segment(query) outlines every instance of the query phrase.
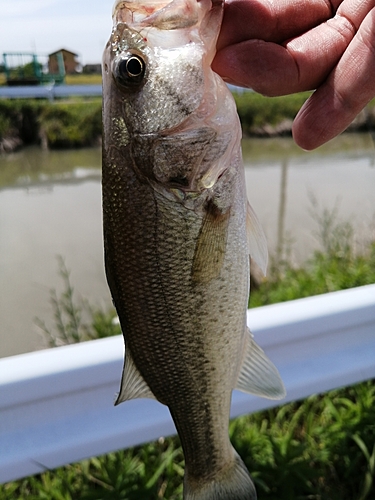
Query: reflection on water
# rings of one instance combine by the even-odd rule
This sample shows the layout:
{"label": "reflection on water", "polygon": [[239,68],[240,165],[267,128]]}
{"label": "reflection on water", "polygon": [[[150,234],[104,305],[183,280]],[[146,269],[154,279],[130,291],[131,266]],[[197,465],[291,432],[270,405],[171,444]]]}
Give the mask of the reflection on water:
{"label": "reflection on water", "polygon": [[98,174],[101,167],[101,150],[97,148],[75,150],[57,151],[46,151],[36,147],[31,147],[18,152],[0,157],[0,189],[23,186],[27,187],[31,184],[42,185],[46,182],[57,182],[61,180],[72,178],[79,178],[83,176],[87,170],[93,170]]}
{"label": "reflection on water", "polygon": [[[61,151],[44,151],[32,148],[0,158],[0,357],[25,352],[41,347],[44,343],[35,325],[35,316],[52,325],[52,314],[49,298],[49,289],[61,287],[56,256],[62,255],[71,272],[71,280],[78,294],[99,306],[108,307],[111,302],[104,275],[101,220],[100,149]],[[365,238],[374,226],[375,202],[375,176],[374,159],[375,151],[371,137],[364,135],[344,135],[313,153],[302,152],[290,139],[255,140],[251,139],[243,141],[243,148],[248,196],[260,219],[267,235],[271,253],[278,255],[285,251],[285,240],[293,240],[293,257],[299,261],[305,259],[318,244],[314,235],[316,224],[310,214],[312,193],[321,208],[332,208],[338,203],[340,217],[353,222],[360,237]]]}
{"label": "reflection on water", "polygon": [[[321,215],[323,209],[333,210],[337,209],[339,220],[350,221],[354,227],[356,236],[363,241],[374,237],[375,215],[375,150],[373,141],[370,135],[346,134],[313,152],[304,152],[288,139],[244,141],[243,148],[248,197],[259,217],[266,233],[271,255],[278,260],[287,247],[295,261],[301,262],[307,259],[314,249],[319,248],[317,216]],[[279,156],[275,153],[279,150]]]}
{"label": "reflection on water", "polygon": [[110,300],[103,269],[102,231],[101,222],[100,149],[91,149],[75,151],[48,152],[33,148],[0,159],[0,288],[1,292],[0,309],[0,356],[29,351],[42,346],[43,340],[35,324],[35,316],[52,325],[52,315],[48,294],[51,288],[61,289],[58,267],[57,255],[63,256],[67,266],[72,272],[72,281],[77,292],[97,305],[109,306]]}
{"label": "reflection on water", "polygon": [[289,163],[287,158],[284,158],[281,165],[281,171],[280,194],[277,227],[277,243],[275,252],[279,263],[281,262],[284,256],[284,243],[286,239],[285,232],[285,219],[286,213],[287,191],[287,179],[288,165]]}

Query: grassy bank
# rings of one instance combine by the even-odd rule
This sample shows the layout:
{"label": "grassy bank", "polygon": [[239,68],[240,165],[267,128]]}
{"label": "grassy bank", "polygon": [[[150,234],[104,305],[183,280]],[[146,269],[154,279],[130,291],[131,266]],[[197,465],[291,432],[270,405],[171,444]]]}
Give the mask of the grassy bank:
{"label": "grassy bank", "polygon": [[[255,93],[244,92],[239,94],[234,93],[234,97],[236,102],[244,136],[254,136],[267,137],[277,135],[291,135],[291,130],[292,122],[301,107],[311,94],[311,92],[304,92],[287,96],[269,98]],[[348,128],[348,131],[369,131],[375,129],[375,98],[368,105],[356,118]]]}
{"label": "grassy bank", "polygon": [[[50,148],[58,148],[81,147],[99,143],[101,134],[101,99],[70,99],[63,101],[57,100],[53,102],[38,100],[0,100],[0,150],[7,152],[24,145],[37,144]],[[304,93],[281,97],[267,98],[255,93],[246,92],[234,95],[236,101],[244,136],[259,136],[290,135],[292,121],[302,105],[310,94]],[[358,117],[350,128],[357,131],[375,129],[375,100]]]}
{"label": "grassy bank", "polygon": [[78,100],[58,101],[52,103],[41,100],[0,100],[0,145],[5,152],[26,145],[38,144],[43,147],[54,148],[62,148],[83,147],[97,144],[100,140],[102,127],[101,118],[101,99],[93,99],[87,100],[82,99]]}
{"label": "grassy bank", "polygon": [[[232,442],[244,460],[254,479],[260,500],[370,500],[375,498],[375,385],[370,381],[355,386],[309,397],[305,400],[253,415],[241,417],[231,422],[230,431]],[[178,438],[172,437],[131,449],[88,460],[39,475],[0,486],[0,500],[29,499],[86,500],[102,499],[145,500],[157,499],[180,500],[182,491],[183,457]],[[251,303],[253,307],[371,283],[375,283],[375,241],[369,241],[361,246],[361,251],[355,251],[356,245],[351,227],[345,223],[337,223],[332,213],[323,212],[320,221],[322,246],[304,266],[296,268],[286,260],[273,259],[270,277],[252,292]],[[52,345],[75,342],[119,333],[119,327],[113,324],[113,312],[92,311],[89,307],[77,302],[65,266],[61,263],[61,274],[66,290],[60,295],[50,293],[56,321],[53,327],[40,323]]]}
{"label": "grassy bank", "polygon": [[233,93],[234,96],[244,135],[249,136],[291,135],[291,123],[301,107],[311,94],[310,92],[306,92],[280,97],[268,98],[256,93],[242,92],[244,93]]}
{"label": "grassy bank", "polygon": [[[75,74],[69,74],[65,76],[65,84],[70,85],[97,85],[102,83],[102,78],[101,74],[92,74],[79,73]],[[6,76],[4,72],[0,72],[0,86],[6,85]]]}
{"label": "grassy bank", "polygon": [[348,222],[340,220],[336,208],[321,210],[313,206],[312,213],[318,228],[314,235],[320,245],[320,250],[315,251],[312,257],[301,266],[295,266],[290,263],[287,250],[281,255],[272,255],[269,267],[269,277],[263,281],[259,287],[251,292],[249,305],[253,307],[282,302],[315,295],[362,286],[375,283],[375,255],[374,226],[368,237],[368,241],[363,244],[358,242],[352,225]]}

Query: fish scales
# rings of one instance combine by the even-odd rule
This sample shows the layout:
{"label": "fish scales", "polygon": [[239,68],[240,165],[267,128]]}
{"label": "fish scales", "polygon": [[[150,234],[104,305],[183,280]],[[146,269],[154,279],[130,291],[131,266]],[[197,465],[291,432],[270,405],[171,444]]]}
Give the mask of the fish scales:
{"label": "fish scales", "polygon": [[[232,391],[236,386],[242,390],[275,398],[283,397],[284,389],[276,369],[253,340],[246,327],[246,314],[249,289],[249,242],[256,241],[253,256],[262,258],[262,234],[254,214],[247,206],[240,146],[241,131],[234,103],[222,80],[210,70],[222,12],[222,2],[175,0],[170,2],[146,0],[142,1],[117,1],[114,10],[114,28],[103,57],[103,219],[106,275],[125,338],[125,365],[117,403],[139,397],[152,397],[168,406],[180,437],[185,457],[184,499],[216,499],[247,500],[257,498],[249,474],[229,441],[228,424]],[[248,237],[251,226],[254,234]]]}
{"label": "fish scales", "polygon": [[[243,331],[244,300],[238,301],[239,296],[248,297],[247,275],[241,272],[234,273],[229,262],[224,262],[220,278],[211,285],[194,283],[191,272],[195,249],[202,223],[202,217],[178,204],[179,212],[174,209],[174,202],[167,200],[147,186],[142,190],[122,175],[121,184],[116,176],[112,188],[103,176],[104,191],[103,196],[104,207],[109,204],[107,197],[116,200],[120,197],[129,201],[116,210],[116,217],[105,214],[105,234],[106,248],[117,248],[116,255],[109,255],[111,273],[117,276],[114,296],[115,304],[124,304],[118,307],[122,326],[126,334],[126,345],[156,398],[171,408],[184,448],[185,456],[197,456],[197,447],[202,449],[198,455],[203,462],[215,456],[214,447],[222,448],[221,440],[212,434],[210,444],[206,438],[206,431],[202,429],[204,436],[199,439],[190,435],[200,428],[198,423],[215,418],[220,419],[220,434],[228,441],[228,434],[221,432],[228,424],[231,390],[235,383],[237,359],[242,339],[231,338],[233,329]],[[248,260],[245,239],[240,242],[234,225],[232,234],[227,235],[234,247],[242,246],[243,259]],[[192,461],[198,472],[205,469],[196,461]],[[137,230],[137,220],[142,220],[142,233]],[[237,215],[232,211],[233,219]]]}

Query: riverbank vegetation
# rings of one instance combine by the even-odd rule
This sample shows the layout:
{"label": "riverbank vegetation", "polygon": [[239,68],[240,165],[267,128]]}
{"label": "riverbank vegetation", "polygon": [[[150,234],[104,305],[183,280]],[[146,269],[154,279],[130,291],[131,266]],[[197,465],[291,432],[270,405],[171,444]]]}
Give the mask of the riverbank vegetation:
{"label": "riverbank vegetation", "polygon": [[[37,144],[45,148],[72,148],[88,146],[100,143],[101,137],[101,99],[74,98],[66,100],[56,100],[52,102],[34,99],[0,100],[0,151],[9,152],[26,145]],[[266,137],[278,135],[291,135],[291,127],[293,119],[304,102],[311,93],[307,92],[288,96],[269,98],[250,92],[234,92],[244,136],[255,136]],[[355,131],[367,131],[375,129],[375,99],[368,106],[356,119],[348,129]]]}
{"label": "riverbank vegetation", "polygon": [[90,146],[99,143],[102,128],[101,119],[101,99],[83,100],[85,99],[50,102],[42,100],[23,100],[0,100],[0,151],[9,152],[23,146],[37,144],[45,148],[66,148]]}
{"label": "riverbank vegetation", "polygon": [[[370,500],[375,498],[375,387],[372,380],[354,386],[311,397],[270,410],[238,418],[231,422],[230,433],[233,444],[243,458],[252,475],[258,491],[259,500]],[[183,454],[177,437],[160,439],[156,442],[91,459],[0,486],[0,500],[30,499],[73,500],[117,499],[130,500],[181,499],[183,470]],[[358,286],[375,283],[375,246],[374,235],[360,245],[356,243],[351,225],[338,221],[335,212],[323,211],[318,220],[321,247],[302,267],[296,267],[285,257],[272,259],[270,277],[253,290],[250,303],[252,307]],[[61,295],[51,291],[51,301],[57,323],[52,327],[39,321],[51,345],[61,345],[120,333],[118,324],[114,320],[114,312],[93,311],[87,304],[77,302],[67,269],[61,260],[60,267],[66,290]]]}

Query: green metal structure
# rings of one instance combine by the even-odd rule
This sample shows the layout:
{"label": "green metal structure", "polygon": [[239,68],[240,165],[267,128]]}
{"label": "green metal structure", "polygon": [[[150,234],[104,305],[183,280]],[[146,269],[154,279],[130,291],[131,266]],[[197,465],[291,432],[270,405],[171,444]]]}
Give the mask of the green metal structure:
{"label": "green metal structure", "polygon": [[39,60],[37,54],[29,53],[11,52],[9,53],[3,53],[3,62],[7,85],[11,86],[30,85],[40,85],[53,83],[58,84],[64,83],[65,75],[65,69],[63,55],[60,51],[57,55],[59,72],[56,74],[52,74],[45,70],[45,66]]}

